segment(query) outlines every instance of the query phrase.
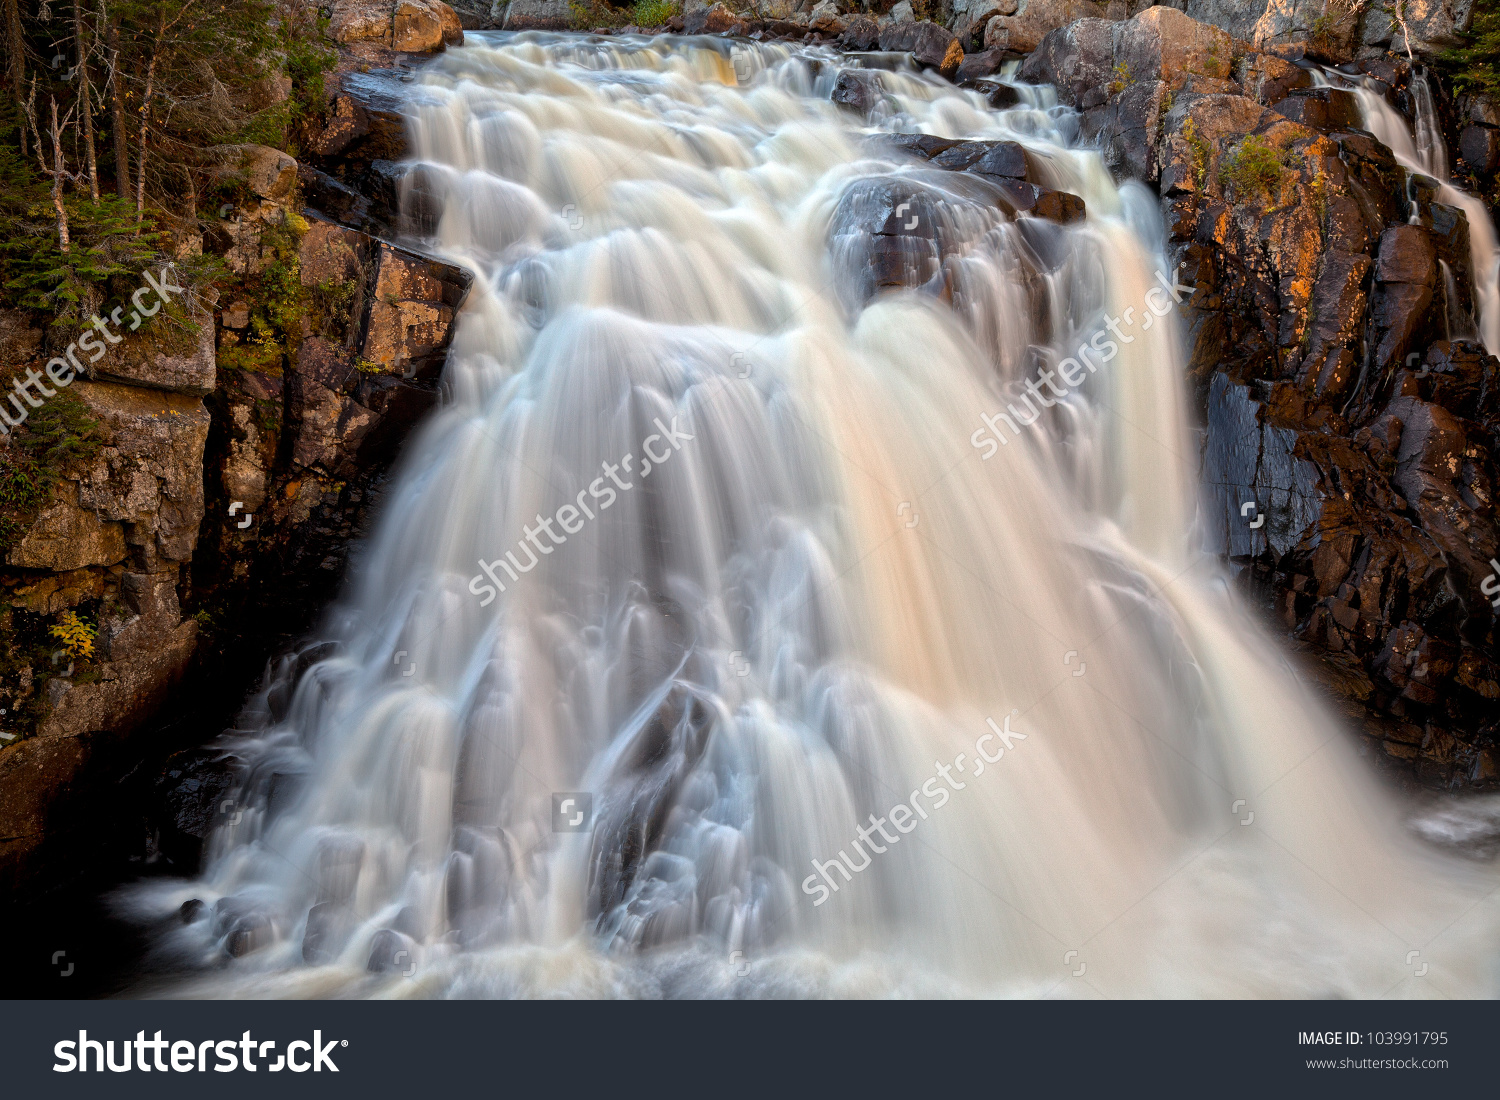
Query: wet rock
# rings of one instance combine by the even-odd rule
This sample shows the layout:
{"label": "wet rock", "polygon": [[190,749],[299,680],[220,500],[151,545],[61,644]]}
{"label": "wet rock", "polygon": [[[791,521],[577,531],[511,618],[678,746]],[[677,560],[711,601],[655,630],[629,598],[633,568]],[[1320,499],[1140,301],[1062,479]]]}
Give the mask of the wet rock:
{"label": "wet rock", "polygon": [[978,52],[966,54],[954,77],[954,82],[963,86],[999,72],[1006,59],[1005,50],[991,49]]}
{"label": "wet rock", "polygon": [[1459,152],[1472,171],[1481,175],[1493,174],[1500,166],[1500,131],[1489,127],[1473,125],[1464,128],[1460,135],[1459,144]]}
{"label": "wet rock", "polygon": [[185,924],[190,924],[208,917],[210,912],[209,908],[202,900],[194,898],[186,901],[179,907],[178,915],[181,922]]}
{"label": "wet rock", "polygon": [[1019,180],[1004,179],[994,181],[1001,190],[1012,214],[1024,214],[1065,225],[1084,220],[1086,216],[1085,202],[1079,196]]}
{"label": "wet rock", "polygon": [[914,61],[920,66],[938,70],[942,75],[951,79],[956,73],[964,57],[962,46],[951,32],[932,22],[897,23],[893,21],[881,28],[878,46],[883,51],[899,51],[911,53]]}
{"label": "wet rock", "polygon": [[1086,112],[1082,120],[1081,133],[1083,137],[1097,141],[1102,147],[1107,165],[1120,175],[1155,186],[1160,177],[1158,150],[1162,133],[1162,123],[1169,99],[1168,85],[1162,81],[1132,83],[1108,103]]}
{"label": "wet rock", "polygon": [[1386,230],[1381,236],[1375,268],[1375,279],[1382,283],[1408,283],[1433,286],[1437,275],[1437,255],[1432,233],[1422,227],[1411,225],[1400,225]]}
{"label": "wet rock", "polygon": [[[692,862],[659,850],[678,799],[699,763],[718,714],[715,709],[685,687],[674,688],[618,758],[596,798],[587,898],[589,916],[606,921],[632,915],[641,918],[611,928],[612,935],[638,944],[648,913],[666,908],[663,902],[691,899],[695,895]],[[696,913],[689,912],[675,917],[670,937],[660,935],[654,942],[690,934],[696,925]],[[616,911],[628,902],[638,906],[635,913]],[[668,897],[652,896],[673,884]]]}
{"label": "wet rock", "polygon": [[1113,74],[1114,24],[1099,18],[1085,18],[1047,33],[1021,67],[1018,77],[1022,82],[1054,85],[1060,101],[1083,110],[1105,103]]}
{"label": "wet rock", "polygon": [[409,977],[415,972],[417,951],[415,942],[411,938],[391,929],[381,929],[372,939],[366,967],[369,972],[376,973],[395,972]]}
{"label": "wet rock", "polygon": [[272,913],[262,902],[240,895],[232,895],[220,899],[215,905],[213,917],[215,934],[221,938],[224,951],[232,957],[241,957],[272,943],[277,935],[276,923]]}
{"label": "wet rock", "polygon": [[441,367],[458,307],[472,280],[465,271],[380,243],[376,260],[374,285],[366,321],[363,358],[384,368],[423,377],[431,376]]}
{"label": "wet rock", "polygon": [[[407,94],[405,74],[393,69],[373,68],[366,71],[353,71],[343,74],[339,83],[341,96],[348,99],[349,122],[345,124],[338,119],[339,97],[334,100],[335,113],[329,124],[335,131],[328,139],[332,147],[327,155],[333,164],[355,182],[362,183],[359,170],[377,160],[400,161],[407,155],[407,147],[403,106]],[[320,134],[314,142],[323,140]]]}
{"label": "wet rock", "polygon": [[994,79],[981,79],[974,82],[973,88],[985,97],[989,107],[1000,110],[1015,106],[1020,102],[1020,94],[1013,85]]}
{"label": "wet rock", "polygon": [[370,218],[370,199],[323,172],[304,164],[299,166],[299,180],[303,197],[310,211],[325,218],[358,228],[374,225]]}
{"label": "wet rock", "polygon": [[846,69],[841,72],[831,94],[832,102],[862,117],[867,116],[874,105],[882,100],[883,90],[878,73]]}
{"label": "wet rock", "polygon": [[932,156],[930,163],[937,167],[953,170],[965,170],[983,175],[1029,180],[1038,183],[1041,179],[1035,161],[1020,143],[1009,141],[962,141],[954,144]]}
{"label": "wet rock", "polygon": [[1422,365],[1426,378],[1421,380],[1418,395],[1465,419],[1482,421],[1491,410],[1495,397],[1494,369],[1490,358],[1481,346],[1467,341],[1437,341],[1427,348]]}
{"label": "wet rock", "polygon": [[343,478],[391,452],[406,430],[436,400],[433,388],[445,357],[457,310],[472,280],[463,270],[371,239],[334,225],[320,230],[309,247],[333,270],[348,272],[358,283],[359,316],[351,317],[353,348],[337,345],[321,335],[303,340],[287,383],[288,428],[292,433],[291,459],[296,466]]}
{"label": "wet rock", "polygon": [[[1265,407],[1251,396],[1249,387],[1234,385],[1222,374],[1214,376],[1208,400],[1208,423],[1203,465],[1203,476],[1210,520],[1207,529],[1214,551],[1235,558],[1254,558],[1267,553],[1279,558],[1291,552],[1321,513],[1317,469],[1296,454],[1297,432],[1266,423]],[[1252,526],[1260,516],[1266,517],[1258,526]]]}
{"label": "wet rock", "polygon": [[1353,94],[1339,89],[1318,88],[1294,91],[1277,101],[1275,107],[1277,111],[1292,120],[1317,130],[1343,130],[1362,127],[1363,123],[1358,103]]}
{"label": "wet rock", "polygon": [[1047,34],[1082,19],[1102,19],[1106,13],[1105,8],[1091,0],[1019,0],[1013,14],[1003,14],[992,17],[985,26],[983,44],[985,49],[997,48],[1023,54],[1035,51]]}
{"label": "wet rock", "polygon": [[301,951],[302,960],[309,965],[325,965],[333,960],[347,933],[349,912],[346,906],[327,902],[318,902],[309,909],[306,919]]}
{"label": "wet rock", "polygon": [[233,789],[232,766],[217,753],[189,752],[174,757],[158,783],[157,803],[165,809],[164,820],[159,823],[162,849],[175,865],[187,870],[198,868],[203,843],[215,828],[226,823],[225,804]]}
{"label": "wet rock", "polygon": [[351,95],[341,94],[336,96],[321,129],[312,137],[308,144],[310,151],[322,157],[337,156],[356,140],[369,134],[369,118],[363,107]]}
{"label": "wet rock", "polygon": [[948,139],[926,134],[891,134],[882,133],[867,136],[866,144],[874,152],[887,155],[894,153],[910,156],[926,160],[960,143],[957,139]]}

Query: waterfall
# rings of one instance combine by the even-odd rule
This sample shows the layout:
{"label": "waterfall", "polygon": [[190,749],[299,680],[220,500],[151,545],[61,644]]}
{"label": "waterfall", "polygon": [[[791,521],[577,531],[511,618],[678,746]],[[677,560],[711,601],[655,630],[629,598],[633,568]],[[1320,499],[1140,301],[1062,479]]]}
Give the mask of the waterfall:
{"label": "waterfall", "polygon": [[[381,521],[328,625],[268,683],[223,747],[242,763],[234,813],[212,837],[201,878],[136,891],[129,904],[158,915],[199,899],[159,937],[158,960],[194,972],[169,993],[217,996],[1471,995],[1492,992],[1493,873],[1412,840],[1338,723],[1304,689],[1194,539],[1196,465],[1174,312],[1157,200],[1137,184],[1115,187],[1097,152],[1073,144],[1078,118],[1043,91],[1002,113],[930,74],[886,69],[874,125],[827,101],[844,60],[830,50],[701,38],[612,39],[475,33],[423,70],[409,101],[412,147],[443,212],[429,245],[476,274],[445,373],[445,403],[409,442]],[[1088,218],[1069,227],[1005,213],[992,183],[917,163],[871,135],[877,130],[1023,142],[1038,174],[1087,201]],[[1032,413],[1012,438],[997,415],[1009,405]]]}
{"label": "waterfall", "polygon": [[[1479,339],[1491,354],[1500,355],[1500,245],[1497,241],[1496,228],[1482,199],[1459,189],[1449,182],[1446,147],[1436,118],[1432,94],[1424,72],[1412,76],[1411,89],[1416,112],[1415,138],[1404,120],[1382,93],[1357,80],[1350,88],[1359,101],[1365,128],[1390,149],[1398,162],[1409,171],[1429,176],[1438,184],[1439,200],[1464,212],[1468,226],[1473,295]],[[1352,79],[1335,73],[1328,74],[1343,83]]]}
{"label": "waterfall", "polygon": [[1414,138],[1419,160],[1427,174],[1440,181],[1446,181],[1449,177],[1446,146],[1437,117],[1432,92],[1425,71],[1419,71],[1411,77],[1410,86],[1415,113]]}

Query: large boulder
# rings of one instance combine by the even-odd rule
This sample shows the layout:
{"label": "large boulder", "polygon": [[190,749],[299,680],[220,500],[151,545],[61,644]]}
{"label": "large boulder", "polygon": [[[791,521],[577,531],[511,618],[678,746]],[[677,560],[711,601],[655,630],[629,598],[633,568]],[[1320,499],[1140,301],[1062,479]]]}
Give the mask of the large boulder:
{"label": "large boulder", "polygon": [[1083,18],[1047,33],[1021,67],[1019,77],[1020,81],[1052,85],[1063,103],[1085,110],[1102,104],[1109,97],[1114,67],[1115,24],[1100,18]]}
{"label": "large boulder", "polygon": [[956,36],[937,24],[926,21],[899,23],[891,21],[881,29],[878,45],[882,51],[909,52],[918,65],[937,70],[949,79],[955,75],[964,57],[964,51]]}
{"label": "large boulder", "polygon": [[1114,48],[1114,61],[1121,83],[1163,80],[1175,91],[1181,89],[1190,77],[1197,76],[1226,80],[1230,79],[1233,43],[1229,34],[1219,28],[1193,19],[1174,8],[1157,6],[1120,25],[1119,38]]}
{"label": "large boulder", "polygon": [[436,51],[449,44],[461,44],[463,40],[462,24],[458,15],[443,0],[335,0],[331,11],[327,32],[335,41],[345,44],[372,44],[403,52],[420,53]]}
{"label": "large boulder", "polygon": [[831,93],[831,101],[861,117],[867,116],[874,105],[882,99],[883,91],[879,72],[847,69],[841,72]]}
{"label": "large boulder", "polygon": [[[732,31],[742,23],[741,18],[722,3],[715,3],[710,6],[698,8],[684,15],[684,34],[719,34]],[[836,10],[831,13],[826,10],[819,15],[830,14],[836,16]]]}
{"label": "large boulder", "polygon": [[879,42],[880,28],[874,20],[864,16],[856,16],[847,20],[838,41],[839,48],[850,51],[867,51],[875,49]]}
{"label": "large boulder", "polygon": [[1013,14],[998,14],[990,18],[985,26],[983,44],[985,49],[998,48],[1020,53],[1031,53],[1047,34],[1080,19],[1105,17],[1107,8],[1090,0],[1019,0]]}

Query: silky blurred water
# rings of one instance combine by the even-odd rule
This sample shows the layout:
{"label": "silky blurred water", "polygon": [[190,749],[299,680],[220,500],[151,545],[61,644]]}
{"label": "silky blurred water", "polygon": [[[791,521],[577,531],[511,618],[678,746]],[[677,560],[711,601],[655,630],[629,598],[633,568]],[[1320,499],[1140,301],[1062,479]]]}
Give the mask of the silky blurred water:
{"label": "silky blurred water", "polygon": [[[236,815],[212,837],[202,878],[133,894],[135,910],[162,914],[199,897],[208,915],[161,935],[155,962],[199,971],[168,991],[189,996],[1467,996],[1493,989],[1491,869],[1415,848],[1341,727],[1310,698],[1195,546],[1195,462],[1174,318],[1147,309],[1165,266],[1156,200],[1135,184],[1116,189],[1097,154],[1076,146],[1076,116],[1038,89],[1008,112],[911,69],[882,71],[883,99],[868,123],[827,101],[843,60],[827,51],[705,39],[606,40],[476,34],[431,64],[412,88],[410,134],[442,213],[429,246],[477,274],[445,373],[445,402],[409,443],[394,491],[330,624],[251,706],[225,747],[245,762]],[[868,143],[873,130],[1023,141],[1050,182],[1086,199],[1088,219],[1069,228],[1005,214],[982,186]],[[1020,385],[1131,310],[1115,353],[988,458],[974,440],[983,415],[1024,404]],[[873,234],[909,217],[930,220],[892,246],[927,280],[904,292],[869,276],[882,260]],[[1022,735],[981,770],[974,753],[991,722]],[[813,864],[868,861],[819,902]],[[889,841],[871,829],[899,803],[922,816]]]}

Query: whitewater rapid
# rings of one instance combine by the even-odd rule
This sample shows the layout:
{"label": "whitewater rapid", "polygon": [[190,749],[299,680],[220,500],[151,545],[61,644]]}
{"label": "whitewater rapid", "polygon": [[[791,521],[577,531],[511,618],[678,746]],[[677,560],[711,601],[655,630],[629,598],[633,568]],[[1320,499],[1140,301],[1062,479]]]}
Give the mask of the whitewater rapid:
{"label": "whitewater rapid", "polygon": [[[444,403],[409,443],[378,529],[327,625],[251,705],[225,749],[244,762],[234,817],[213,834],[201,878],[135,892],[136,909],[166,915],[191,898],[208,908],[160,935],[153,966],[187,969],[166,991],[186,996],[1466,996],[1493,992],[1494,872],[1414,845],[1340,726],[1305,693],[1194,537],[1196,462],[1173,314],[1143,320],[1166,263],[1156,200],[1136,184],[1116,188],[1097,154],[1076,147],[1077,116],[1034,88],[1010,111],[908,68],[883,72],[884,96],[869,126],[827,101],[843,60],[830,51],[714,40],[475,34],[424,69],[410,90],[410,136],[442,215],[429,246],[477,275],[444,376]],[[1085,199],[1089,217],[1073,227],[1008,217],[961,181],[867,141],[874,129],[1023,142],[1052,183]],[[1111,359],[988,458],[972,440],[982,418],[1128,308],[1139,318]],[[937,222],[892,245],[932,278],[917,292],[869,288],[870,212],[894,195]],[[975,744],[996,727],[1021,735],[979,771]],[[841,852],[861,870],[818,876]]]}

